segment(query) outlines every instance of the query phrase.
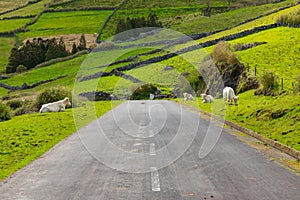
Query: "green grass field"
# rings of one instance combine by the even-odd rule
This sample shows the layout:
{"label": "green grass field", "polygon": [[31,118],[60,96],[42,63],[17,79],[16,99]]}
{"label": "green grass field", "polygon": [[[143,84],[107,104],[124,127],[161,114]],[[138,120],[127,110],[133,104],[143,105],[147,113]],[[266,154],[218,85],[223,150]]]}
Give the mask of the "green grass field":
{"label": "green grass field", "polygon": [[0,14],[0,19],[12,17],[19,16],[25,16],[36,15],[40,12],[45,8],[44,5],[47,1],[44,0],[34,4],[31,4],[25,7],[8,13],[1,15]]}
{"label": "green grass field", "polygon": [[24,25],[32,20],[32,18],[23,18],[21,19],[16,19],[4,20],[0,20],[0,32],[7,32],[15,30],[22,27]]}
{"label": "green grass field", "polygon": [[[220,32],[203,38],[196,40],[196,42],[201,43],[221,38],[225,36],[234,34],[242,32],[248,30],[250,30],[256,27],[267,25],[275,23],[280,16],[289,13],[294,12],[294,11],[299,9],[300,7],[300,5],[297,5],[292,7],[266,16],[255,20],[238,26],[231,29]],[[195,43],[194,41],[189,43],[177,45],[173,48],[177,50],[185,48],[191,45],[191,43],[193,44]]]}
{"label": "green grass field", "polygon": [[243,51],[237,52],[242,62],[250,66],[251,73],[254,73],[254,69],[256,66],[258,76],[263,73],[264,70],[274,71],[279,78],[279,79],[284,78],[284,89],[288,90],[292,90],[292,82],[296,83],[295,82],[296,77],[300,74],[300,67],[299,63],[300,59],[300,49],[299,47],[300,29],[294,28],[282,27],[278,28],[265,31],[255,34],[236,40],[231,41],[233,44],[240,43],[267,42],[267,44],[263,45]]}
{"label": "green grass field", "polygon": [[133,18],[139,17],[143,17],[147,18],[150,13],[155,13],[158,17],[159,21],[163,21],[164,19],[168,19],[172,17],[175,18],[179,15],[181,14],[188,13],[200,12],[201,10],[200,8],[194,7],[164,7],[160,8],[155,8],[147,9],[149,8],[144,9],[126,10],[120,10],[116,12],[110,20],[103,32],[102,36],[101,34],[101,40],[106,39],[114,35],[116,31],[117,23],[118,19],[125,19],[128,17]]}
{"label": "green grass field", "polygon": [[54,64],[49,66],[28,71],[24,73],[15,75],[8,79],[2,80],[0,81],[3,83],[13,86],[20,86],[24,83],[31,85],[38,82],[45,80],[53,79],[54,78],[65,75],[71,75],[75,76],[77,73],[80,67],[81,61],[82,63],[85,58],[85,56],[81,56],[71,60]]}
{"label": "green grass field", "polygon": [[66,34],[83,34],[81,33],[90,34],[98,33],[98,32],[106,19],[111,12],[112,11],[77,11],[73,12],[44,13],[36,23],[32,25],[27,28],[29,31],[25,33],[18,34],[20,38],[20,42],[27,38],[30,38],[42,36],[52,36]]}
{"label": "green grass field", "polygon": [[56,9],[67,8],[82,8],[99,7],[111,7],[113,8],[118,6],[122,1],[123,0],[92,0],[94,1],[88,0],[76,0],[78,1],[73,1],[67,4],[66,4],[59,6],[51,6]]}
{"label": "green grass field", "polygon": [[29,0],[1,0],[0,3],[0,12],[8,11],[14,9],[18,7],[26,4]]}
{"label": "green grass field", "polygon": [[1,45],[0,46],[0,73],[4,72],[8,63],[8,60],[10,53],[11,48],[13,47],[15,42],[15,38],[9,37],[0,37],[0,41]]}
{"label": "green grass field", "polygon": [[[205,0],[170,0],[166,1],[156,0],[129,0],[129,2],[122,9],[143,8],[166,7],[185,7],[183,6],[196,7],[206,5],[207,1]],[[259,4],[263,4],[267,3],[265,1],[257,0],[236,0],[231,3],[231,7],[233,8],[246,6],[250,6]],[[213,7],[228,7],[228,5],[227,1],[221,0],[211,0],[210,2],[210,6]]]}
{"label": "green grass field", "polygon": [[[300,128],[300,94],[295,94],[283,95],[274,97],[258,96],[254,96],[254,91],[252,90],[239,95],[239,99],[238,106],[226,105],[226,113],[225,118],[230,121],[234,122],[259,133],[264,136],[271,139],[276,140],[295,149],[300,151],[300,134],[299,136]],[[224,112],[220,110],[223,108],[223,99],[217,99],[214,104],[203,104],[199,98],[197,105],[196,101],[182,102],[204,110],[210,112],[214,110],[213,114],[219,115]],[[275,116],[282,113],[283,117],[276,118]]]}
{"label": "green grass field", "polygon": [[[28,164],[32,161],[40,156],[56,144],[69,135],[73,133],[79,128],[91,122],[111,109],[121,102],[113,102],[107,101],[105,102],[96,102],[95,104],[87,101],[86,106],[72,109],[67,109],[66,112],[39,114],[41,113],[19,116],[5,122],[1,122],[0,131],[0,180],[1,180]],[[76,112],[76,122],[80,123],[75,125],[72,111]]]}
{"label": "green grass field", "polygon": [[[197,33],[210,32],[220,30],[222,30],[226,28],[235,26],[242,22],[255,17],[269,13],[296,2],[297,1],[285,1],[285,2],[274,4],[270,4],[258,6],[248,7],[230,11],[228,12],[218,14],[207,17],[199,15],[194,16],[193,14],[182,17],[184,23],[181,22],[179,23],[171,19],[168,23],[170,23],[170,28],[175,30],[186,34]],[[188,26],[188,29],[185,27]]]}

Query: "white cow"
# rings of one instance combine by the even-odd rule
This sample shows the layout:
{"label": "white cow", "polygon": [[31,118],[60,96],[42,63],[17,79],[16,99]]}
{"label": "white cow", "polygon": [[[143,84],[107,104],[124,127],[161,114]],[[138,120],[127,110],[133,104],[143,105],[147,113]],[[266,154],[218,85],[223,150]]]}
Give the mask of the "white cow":
{"label": "white cow", "polygon": [[226,103],[226,101],[229,101],[229,103],[232,103],[233,101],[234,105],[237,105],[238,96],[235,95],[234,90],[230,87],[225,87],[223,90],[223,95],[224,103]]}
{"label": "white cow", "polygon": [[214,101],[214,97],[212,95],[208,95],[203,93],[201,95],[202,99],[202,103],[213,103]]}
{"label": "white cow", "polygon": [[63,100],[61,100],[56,102],[45,104],[43,104],[40,110],[41,113],[48,112],[58,112],[65,111],[65,107],[67,106],[71,106],[71,103],[68,97],[67,97]]}
{"label": "white cow", "polygon": [[190,100],[194,100],[194,98],[191,94],[187,93],[183,93],[183,96],[185,101]]}

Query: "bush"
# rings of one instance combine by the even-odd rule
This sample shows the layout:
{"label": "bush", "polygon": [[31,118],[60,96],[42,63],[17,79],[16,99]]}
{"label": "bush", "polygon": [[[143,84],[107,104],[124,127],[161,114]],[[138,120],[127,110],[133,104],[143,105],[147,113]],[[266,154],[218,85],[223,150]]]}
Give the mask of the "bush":
{"label": "bush", "polygon": [[257,77],[250,77],[247,76],[243,77],[241,81],[240,81],[238,86],[236,90],[237,92],[237,94],[242,93],[249,90],[253,89],[257,89],[259,87],[259,83],[257,79],[255,78]]}
{"label": "bush", "polygon": [[156,90],[157,92],[157,88],[154,85],[150,84],[144,84],[137,88],[133,91],[131,96],[131,100],[136,100],[149,99],[149,97],[150,93],[154,94]]}
{"label": "bush", "polygon": [[19,73],[25,72],[27,69],[24,65],[20,65],[16,68],[16,72]]}
{"label": "bush", "polygon": [[22,106],[15,109],[13,113],[14,116],[17,116],[25,114],[30,114],[34,113],[38,111],[38,109],[35,105],[35,101],[29,100],[25,100],[27,101],[22,102]]}
{"label": "bush", "polygon": [[267,96],[270,95],[275,95],[279,85],[278,82],[277,77],[273,72],[269,71],[265,71],[260,78],[260,80],[261,88],[260,88],[254,92],[256,93],[254,94],[258,95],[263,94]]}
{"label": "bush", "polygon": [[14,110],[21,107],[23,103],[21,100],[12,100],[6,103],[6,105],[10,107],[10,108]]}
{"label": "bush", "polygon": [[66,89],[67,88],[59,87],[57,88],[52,88],[44,90],[43,92],[39,94],[36,100],[35,107],[39,109],[43,104],[45,104],[61,100],[65,98],[65,97],[69,97],[71,100],[71,91]]}
{"label": "bush", "polygon": [[9,107],[1,102],[0,103],[0,122],[3,121],[5,121],[11,119],[11,112]]}

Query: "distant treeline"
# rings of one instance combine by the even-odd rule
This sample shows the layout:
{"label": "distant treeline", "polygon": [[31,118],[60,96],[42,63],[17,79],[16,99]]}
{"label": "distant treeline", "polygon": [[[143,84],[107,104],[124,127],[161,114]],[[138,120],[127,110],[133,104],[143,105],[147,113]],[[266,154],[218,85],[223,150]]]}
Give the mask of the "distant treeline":
{"label": "distant treeline", "polygon": [[[138,28],[149,27],[161,27],[163,26],[161,22],[158,19],[157,15],[152,13],[150,13],[146,19],[144,16],[140,17],[134,18],[127,17],[126,19],[120,19],[120,17],[117,21],[117,26],[115,34],[121,33],[125,31],[134,29]],[[116,35],[114,39],[117,40],[121,40],[128,39],[131,37],[136,37],[141,33],[138,31],[133,31],[128,34],[124,35],[125,34],[117,35]]]}
{"label": "distant treeline", "polygon": [[55,38],[44,40],[41,38],[35,38],[31,41],[27,40],[25,44],[19,48],[14,47],[11,52],[8,65],[6,68],[6,73],[13,73],[19,70],[17,69],[26,67],[25,70],[33,68],[37,65],[46,61],[57,58],[62,57],[68,56],[82,50],[86,49],[86,40],[83,34],[80,39],[80,43],[77,47],[74,42],[71,52],[67,51],[62,37],[58,42]]}

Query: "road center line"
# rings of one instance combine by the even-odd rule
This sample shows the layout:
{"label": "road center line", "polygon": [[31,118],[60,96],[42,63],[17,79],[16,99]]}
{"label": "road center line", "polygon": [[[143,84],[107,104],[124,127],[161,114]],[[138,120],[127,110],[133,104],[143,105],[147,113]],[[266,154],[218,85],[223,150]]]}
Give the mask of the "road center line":
{"label": "road center line", "polygon": [[150,145],[150,149],[149,150],[150,156],[155,156],[156,155],[155,148],[155,143],[151,143]]}
{"label": "road center line", "polygon": [[158,171],[156,167],[150,167],[151,175],[151,181],[152,187],[152,191],[160,191],[160,187],[159,176]]}

